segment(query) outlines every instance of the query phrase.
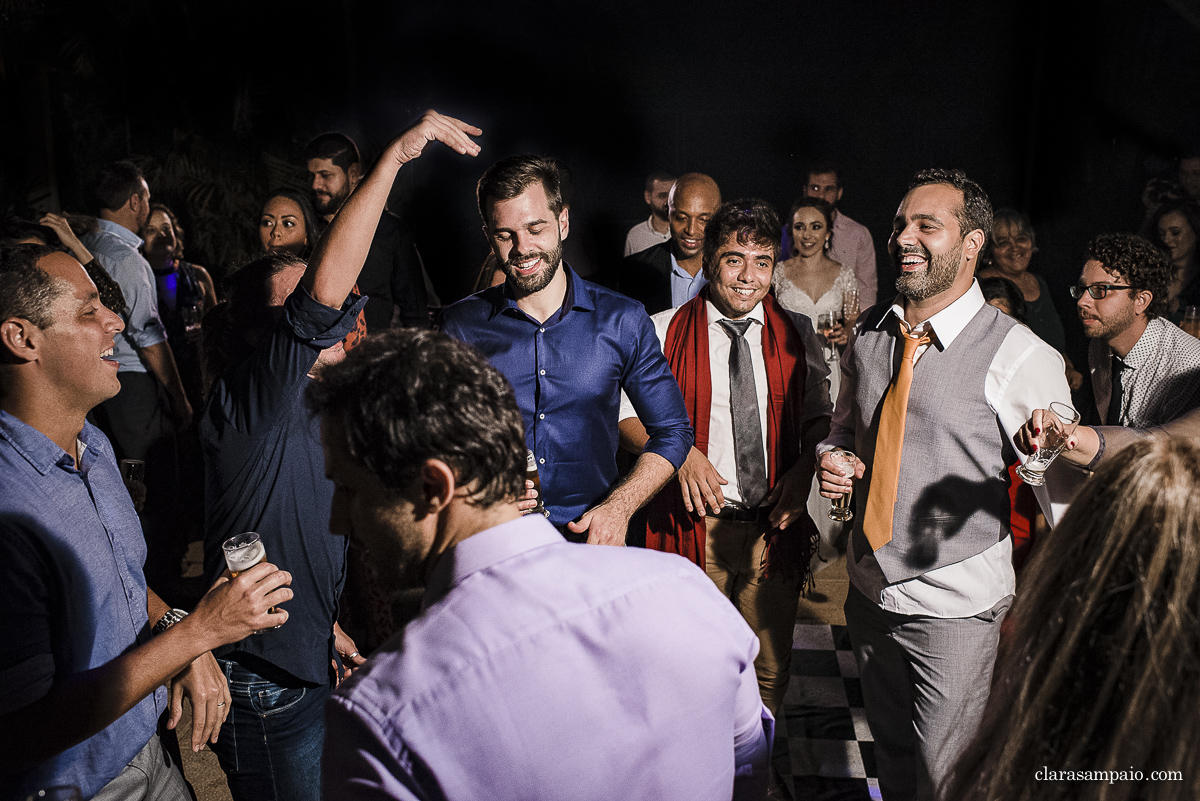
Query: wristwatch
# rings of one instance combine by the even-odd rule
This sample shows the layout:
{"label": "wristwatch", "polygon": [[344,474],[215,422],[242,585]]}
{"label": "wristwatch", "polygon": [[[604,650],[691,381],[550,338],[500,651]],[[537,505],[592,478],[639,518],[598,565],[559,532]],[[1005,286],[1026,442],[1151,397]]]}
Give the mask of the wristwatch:
{"label": "wristwatch", "polygon": [[152,633],[155,635],[161,634],[188,615],[187,611],[177,608],[173,608],[166,611],[153,626]]}

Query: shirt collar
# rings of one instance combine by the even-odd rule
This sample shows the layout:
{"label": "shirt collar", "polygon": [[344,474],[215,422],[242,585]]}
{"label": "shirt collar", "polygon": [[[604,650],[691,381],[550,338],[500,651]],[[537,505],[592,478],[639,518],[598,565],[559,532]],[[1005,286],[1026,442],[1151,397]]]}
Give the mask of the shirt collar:
{"label": "shirt collar", "polygon": [[[984,305],[985,301],[977,280],[973,280],[972,284],[967,291],[948,306],[930,317],[926,322],[932,331],[941,350],[948,348]],[[903,295],[898,295],[887,313],[883,315],[876,327],[881,328],[889,316],[893,316],[900,320],[904,319]]]}
{"label": "shirt collar", "polygon": [[437,603],[471,575],[508,559],[547,545],[564,544],[564,538],[543,516],[535,513],[523,516],[475,534],[463,540],[439,558],[428,580],[422,603],[422,611]]}
{"label": "shirt collar", "polygon": [[[44,433],[5,411],[0,410],[0,438],[9,442],[15,451],[28,461],[32,467],[44,476],[56,465],[66,468],[76,468],[74,458],[47,437]],[[85,446],[82,457],[92,461],[103,451],[103,437],[98,435],[98,429],[86,422],[78,438]]]}
{"label": "shirt collar", "polygon": [[[746,315],[737,319],[744,320],[751,320],[765,325],[765,313],[761,301]],[[714,304],[710,300],[706,300],[708,317],[710,325],[720,322],[721,320],[732,319],[721,313]]]}
{"label": "shirt collar", "polygon": [[1135,344],[1121,361],[1125,369],[1136,369],[1144,365],[1150,357],[1158,348],[1165,332],[1165,321],[1160,317],[1155,316],[1149,320],[1144,331]]}
{"label": "shirt collar", "polygon": [[143,241],[139,236],[123,226],[111,221],[100,219],[96,220],[100,231],[111,234],[135,249],[141,248]]}
{"label": "shirt collar", "polygon": [[[570,310],[595,311],[595,300],[587,282],[577,275],[564,260],[560,266],[567,278],[567,286],[562,306],[546,323],[551,324],[561,321]],[[506,282],[491,291],[499,290],[492,298],[492,310],[489,319],[507,310],[511,310],[520,315],[528,317],[518,306]]]}

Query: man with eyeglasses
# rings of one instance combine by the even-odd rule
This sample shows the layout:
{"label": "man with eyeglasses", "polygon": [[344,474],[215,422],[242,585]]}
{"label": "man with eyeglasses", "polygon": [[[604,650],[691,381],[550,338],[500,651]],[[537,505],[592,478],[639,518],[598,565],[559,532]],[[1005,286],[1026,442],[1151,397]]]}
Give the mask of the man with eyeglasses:
{"label": "man with eyeglasses", "polygon": [[1108,234],[1095,237],[1087,247],[1079,284],[1070,288],[1087,337],[1093,340],[1089,349],[1089,368],[1095,408],[1081,409],[1085,422],[1141,428],[1165,423],[1200,405],[1200,342],[1171,323],[1165,317],[1174,268],[1166,256],[1141,237],[1130,234]]}

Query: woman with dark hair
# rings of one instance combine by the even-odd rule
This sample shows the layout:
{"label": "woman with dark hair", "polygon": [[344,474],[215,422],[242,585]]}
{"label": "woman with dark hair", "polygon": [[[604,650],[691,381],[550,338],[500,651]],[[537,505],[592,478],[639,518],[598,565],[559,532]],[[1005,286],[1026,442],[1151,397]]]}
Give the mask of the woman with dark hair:
{"label": "woman with dark hair", "polygon": [[1049,287],[1041,276],[1028,271],[1032,255],[1037,252],[1035,234],[1028,220],[1014,209],[1002,208],[994,213],[989,249],[990,263],[977,272],[978,279],[996,277],[1008,279],[1017,286],[1026,304],[1025,323],[1034,333],[1061,353],[1065,350],[1065,332],[1051,298]]}
{"label": "woman with dark hair", "polygon": [[315,246],[319,230],[314,212],[308,198],[299,192],[283,189],[275,192],[267,198],[260,215],[258,229],[263,251],[284,250],[306,260]]}
{"label": "woman with dark hair", "polygon": [[[1088,480],[1059,525],[1051,531],[1025,568],[1010,615],[1015,627],[1001,645],[993,685],[980,730],[942,787],[941,798],[990,800],[1027,799],[1194,799],[1200,796],[1200,752],[1194,746],[1200,734],[1200,630],[1195,623],[1200,603],[1200,446],[1194,440],[1156,437],[1131,445]],[[1083,782],[1062,773],[1104,770],[1106,779]],[[1174,780],[1152,780],[1153,771],[1175,771]]]}
{"label": "woman with dark hair", "polygon": [[1011,281],[1005,278],[996,277],[978,278],[980,288],[987,303],[999,309],[1007,315],[1024,323],[1026,316],[1026,304],[1019,288]]}
{"label": "woman with dark hair", "polygon": [[1197,239],[1200,234],[1200,206],[1193,202],[1166,203],[1155,212],[1151,228],[1154,242],[1167,253],[1176,270],[1175,276],[1170,288],[1168,307],[1169,319],[1177,324],[1183,317],[1183,311],[1187,306],[1200,305],[1200,254],[1197,247]]}

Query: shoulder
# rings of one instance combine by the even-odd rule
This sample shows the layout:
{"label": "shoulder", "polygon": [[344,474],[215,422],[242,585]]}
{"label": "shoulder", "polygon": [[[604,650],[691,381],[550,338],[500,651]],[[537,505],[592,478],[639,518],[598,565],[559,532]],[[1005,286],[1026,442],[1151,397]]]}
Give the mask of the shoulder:
{"label": "shoulder", "polygon": [[869,240],[870,234],[866,226],[852,219],[844,213],[839,211],[835,224],[835,228],[841,233],[856,236],[866,236]]}
{"label": "shoulder", "polygon": [[503,284],[487,288],[460,300],[452,304],[444,310],[442,318],[443,328],[452,327],[471,326],[487,320],[495,308],[503,302]]}
{"label": "shoulder", "polygon": [[640,266],[656,268],[665,268],[669,271],[670,259],[670,241],[668,240],[624,257],[623,264],[630,266]]}

